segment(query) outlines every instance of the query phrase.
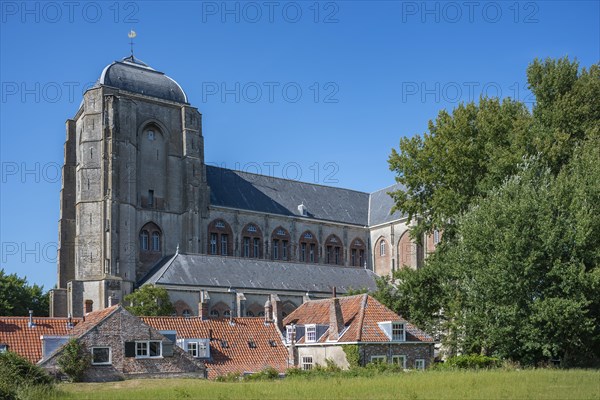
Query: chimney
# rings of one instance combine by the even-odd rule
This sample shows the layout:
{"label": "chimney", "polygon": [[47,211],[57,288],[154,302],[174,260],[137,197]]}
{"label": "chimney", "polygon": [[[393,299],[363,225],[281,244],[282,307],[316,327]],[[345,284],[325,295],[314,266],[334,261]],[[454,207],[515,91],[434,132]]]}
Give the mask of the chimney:
{"label": "chimney", "polygon": [[87,300],[85,300],[84,307],[84,314],[87,314],[93,311],[93,301],[89,299]]}
{"label": "chimney", "polygon": [[277,294],[272,294],[270,302],[271,301],[273,312],[272,311],[273,318],[272,316],[273,320],[277,325],[277,326],[282,333],[284,330],[283,323],[282,308],[282,304],[280,299]]}
{"label": "chimney", "polygon": [[335,285],[332,289],[332,297],[335,298],[337,297],[336,289]]}
{"label": "chimney", "polygon": [[119,300],[117,296],[112,295],[108,297],[108,307],[112,307],[113,306],[119,304]]}
{"label": "chimney", "polygon": [[33,321],[33,310],[29,310],[29,316],[28,327],[31,328],[35,327],[35,325]]}
{"label": "chimney", "polygon": [[330,303],[330,319],[329,326],[330,324],[329,336],[329,340],[337,341],[339,339],[340,335],[344,328],[344,321],[339,300],[338,298],[334,297]]}
{"label": "chimney", "polygon": [[199,315],[202,321],[208,319],[209,315],[209,298],[208,293],[204,292],[206,291],[201,291],[200,294],[200,301],[198,305]]}
{"label": "chimney", "polygon": [[265,324],[268,324],[272,322],[272,319],[273,307],[271,302],[268,298],[264,306]]}

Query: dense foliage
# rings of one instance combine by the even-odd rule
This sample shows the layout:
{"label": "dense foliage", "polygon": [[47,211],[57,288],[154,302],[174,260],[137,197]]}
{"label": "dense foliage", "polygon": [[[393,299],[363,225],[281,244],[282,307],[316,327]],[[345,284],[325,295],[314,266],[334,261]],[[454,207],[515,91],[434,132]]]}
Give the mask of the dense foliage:
{"label": "dense foliage", "polygon": [[600,192],[600,71],[598,65],[580,71],[577,63],[563,59],[532,62],[527,71],[529,85],[537,100],[530,114],[522,104],[510,100],[482,99],[479,104],[460,105],[451,115],[442,111],[426,136],[401,140],[399,153],[394,151],[390,158],[390,167],[398,173],[398,180],[407,186],[407,192],[394,194],[397,208],[416,218],[416,235],[436,228],[444,229],[444,241],[422,269],[397,271],[394,281],[381,279],[375,297],[443,340],[450,355],[477,353],[508,359],[527,365],[543,364],[551,360],[560,360],[563,366],[598,364],[600,357]]}
{"label": "dense foliage", "polygon": [[13,352],[0,353],[0,399],[6,400],[36,398],[50,394],[53,389],[53,379],[40,367],[33,364],[24,358]]}
{"label": "dense foliage", "polygon": [[125,308],[136,316],[169,316],[173,314],[174,308],[170,300],[166,289],[152,285],[144,285],[124,298],[125,302],[130,304],[130,306]]}
{"label": "dense foliage", "polygon": [[86,351],[83,345],[79,343],[76,339],[71,339],[64,347],[60,355],[57,360],[57,363],[60,368],[61,372],[65,374],[71,382],[78,382],[82,380],[87,369],[91,363],[91,358],[89,352]]}
{"label": "dense foliage", "polygon": [[49,310],[48,293],[43,291],[43,287],[36,285],[30,286],[25,278],[21,278],[14,274],[6,275],[3,269],[0,269],[0,315],[5,316],[28,316],[29,310],[33,310],[35,316],[48,316]]}

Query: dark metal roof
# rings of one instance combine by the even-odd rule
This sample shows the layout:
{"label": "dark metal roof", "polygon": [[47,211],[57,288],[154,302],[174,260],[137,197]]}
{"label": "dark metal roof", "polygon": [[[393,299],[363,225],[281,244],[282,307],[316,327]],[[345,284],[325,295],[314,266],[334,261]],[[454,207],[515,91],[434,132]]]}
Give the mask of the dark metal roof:
{"label": "dark metal roof", "polygon": [[398,183],[375,192],[371,193],[369,205],[369,218],[368,225],[371,226],[396,220],[406,216],[397,211],[392,214],[390,212],[394,204],[392,197],[387,193],[392,191],[404,190],[404,186]]}
{"label": "dark metal roof", "polygon": [[372,271],[360,268],[350,268],[312,264],[285,262],[277,262],[262,260],[193,254],[178,254],[170,257],[166,263],[162,263],[139,282],[139,284],[146,284],[194,286],[206,288],[212,287],[280,291],[288,291],[318,293],[329,294],[335,286],[338,293],[344,293],[351,289],[367,289],[376,290],[375,275]]}
{"label": "dark metal roof", "polygon": [[109,65],[104,69],[100,78],[97,84],[113,87],[131,92],[181,103],[187,103],[187,96],[179,84],[175,81],[161,72],[155,70],[144,63],[132,57],[128,57],[120,61],[116,61]]}
{"label": "dark metal roof", "polygon": [[210,186],[210,205],[219,206],[283,215],[290,215],[301,216],[297,206],[303,204],[306,208],[308,217],[316,219],[366,226],[368,222],[369,194],[352,190],[307,183],[298,181],[248,173],[207,165],[206,169],[208,185]]}

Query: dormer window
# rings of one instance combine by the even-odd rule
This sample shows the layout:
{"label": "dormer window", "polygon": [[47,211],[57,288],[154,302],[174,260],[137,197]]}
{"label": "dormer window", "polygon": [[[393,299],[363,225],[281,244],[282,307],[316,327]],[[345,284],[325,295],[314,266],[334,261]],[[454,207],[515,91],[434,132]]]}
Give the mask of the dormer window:
{"label": "dormer window", "polygon": [[287,343],[291,343],[292,341],[294,331],[294,327],[293,325],[289,325],[287,326],[286,327],[286,341]]}
{"label": "dormer window", "polygon": [[6,344],[0,344],[0,354],[5,353],[8,351],[8,345]]}
{"label": "dormer window", "polygon": [[404,323],[397,322],[393,322],[392,325],[392,340],[395,341],[405,341],[405,328]]}
{"label": "dormer window", "polygon": [[307,325],[306,328],[306,342],[316,342],[317,338],[316,329],[316,325],[312,324],[314,325]]}

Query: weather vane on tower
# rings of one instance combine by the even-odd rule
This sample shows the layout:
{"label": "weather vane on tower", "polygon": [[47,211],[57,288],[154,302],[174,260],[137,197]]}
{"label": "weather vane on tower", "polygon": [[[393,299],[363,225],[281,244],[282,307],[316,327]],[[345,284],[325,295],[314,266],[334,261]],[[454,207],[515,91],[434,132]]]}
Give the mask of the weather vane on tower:
{"label": "weather vane on tower", "polygon": [[129,34],[128,32],[128,37],[130,38],[130,42],[131,56],[132,60],[134,59],[133,50],[133,44],[134,46],[133,40],[137,35],[135,31],[134,30],[130,30]]}

